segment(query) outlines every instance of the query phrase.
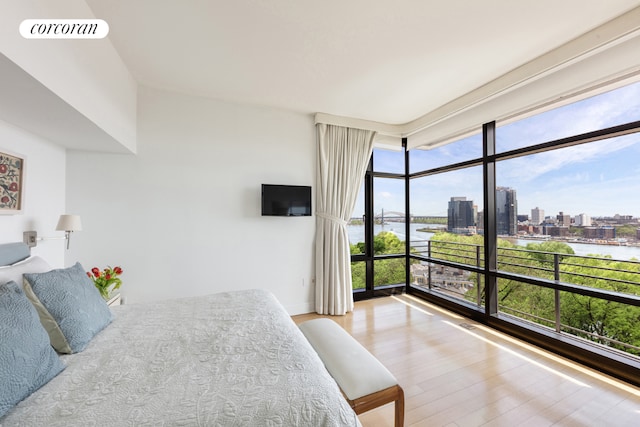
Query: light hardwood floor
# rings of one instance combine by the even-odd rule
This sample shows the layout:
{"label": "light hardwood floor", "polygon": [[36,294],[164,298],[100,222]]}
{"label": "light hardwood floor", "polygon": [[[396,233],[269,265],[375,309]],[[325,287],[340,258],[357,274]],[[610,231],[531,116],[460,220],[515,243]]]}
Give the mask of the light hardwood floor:
{"label": "light hardwood floor", "polygon": [[[634,387],[505,335],[472,321],[407,295],[401,295],[357,302],[354,311],[345,316],[331,316],[384,364],[396,377],[405,392],[405,426],[640,426],[640,388]],[[389,404],[361,415],[360,419],[364,427],[393,426],[393,405]],[[320,316],[314,313],[292,317],[298,323]]]}

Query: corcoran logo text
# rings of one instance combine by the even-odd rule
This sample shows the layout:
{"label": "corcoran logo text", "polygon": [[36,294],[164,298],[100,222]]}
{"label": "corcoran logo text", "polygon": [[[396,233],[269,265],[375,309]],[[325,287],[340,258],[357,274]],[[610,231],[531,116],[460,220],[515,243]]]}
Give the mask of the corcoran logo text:
{"label": "corcoran logo text", "polygon": [[35,39],[100,39],[106,37],[109,31],[109,26],[106,21],[99,19],[25,19],[20,25],[19,31],[24,38]]}

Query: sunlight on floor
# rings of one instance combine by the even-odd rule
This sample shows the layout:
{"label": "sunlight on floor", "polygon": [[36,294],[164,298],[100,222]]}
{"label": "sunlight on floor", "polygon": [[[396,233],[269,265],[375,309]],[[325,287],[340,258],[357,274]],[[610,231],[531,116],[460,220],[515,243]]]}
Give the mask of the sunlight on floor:
{"label": "sunlight on floor", "polygon": [[[447,321],[443,322],[453,327],[474,337],[498,348],[503,351],[507,352],[529,363],[574,383],[581,386],[590,388],[590,386],[568,375],[562,373],[556,370],[534,360],[520,353],[491,340],[481,336],[467,329]],[[546,356],[545,352],[537,351],[532,348],[528,348],[527,350],[533,351],[543,356]]]}
{"label": "sunlight on floor", "polygon": [[[606,375],[585,367],[502,333],[484,325],[473,322],[473,326],[502,340],[507,341],[526,350],[537,354],[547,359],[589,376],[594,379],[605,383],[636,396],[640,397],[640,389],[619,381]],[[556,375],[583,387],[590,387],[590,386],[566,374],[560,372],[506,347],[452,322],[443,319],[443,322],[478,339],[497,347],[530,363]],[[425,314],[430,316],[434,316],[433,311],[436,311],[450,318],[457,320],[462,320],[466,318],[440,308],[424,301],[409,295],[402,295],[402,297],[392,296],[393,299]],[[640,413],[640,409],[636,412]]]}
{"label": "sunlight on floor", "polygon": [[403,295],[403,298],[400,298],[395,296],[391,296],[391,298],[421,312],[430,316],[433,316],[434,314],[429,312],[414,305],[404,300],[404,298],[410,299],[413,302],[421,305],[428,308],[430,310],[436,311],[442,314],[452,318],[460,320],[464,318],[446,310],[442,309],[438,307],[427,303],[419,299],[409,295]]}
{"label": "sunlight on floor", "polygon": [[625,391],[640,397],[640,390],[603,374],[562,358],[531,345],[520,341],[509,336],[505,335],[483,325],[475,325],[480,329],[486,332],[494,335],[511,342],[523,348],[541,355],[546,358],[562,364],[572,369],[576,370],[597,380],[601,381]]}

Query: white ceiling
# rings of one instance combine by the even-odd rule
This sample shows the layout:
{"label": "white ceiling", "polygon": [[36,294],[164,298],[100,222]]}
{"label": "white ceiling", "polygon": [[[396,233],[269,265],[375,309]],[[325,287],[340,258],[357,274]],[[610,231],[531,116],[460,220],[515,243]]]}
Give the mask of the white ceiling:
{"label": "white ceiling", "polygon": [[188,0],[86,0],[96,17],[107,21],[110,27],[109,38],[139,84],[229,101],[287,109],[308,113],[320,112],[393,124],[412,121],[478,88],[533,59],[640,5],[640,0],[547,0],[525,1],[502,0]]}

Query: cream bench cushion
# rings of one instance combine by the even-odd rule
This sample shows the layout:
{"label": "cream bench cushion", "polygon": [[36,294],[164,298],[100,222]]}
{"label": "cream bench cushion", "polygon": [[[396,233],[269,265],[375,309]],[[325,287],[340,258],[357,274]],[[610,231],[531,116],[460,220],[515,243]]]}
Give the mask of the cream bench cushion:
{"label": "cream bench cushion", "polygon": [[381,363],[363,346],[334,321],[328,318],[317,318],[302,323],[298,326],[317,353],[351,405],[358,414],[390,402],[396,401],[396,426],[403,426],[404,408],[404,397],[403,392],[396,379],[385,366]]}

